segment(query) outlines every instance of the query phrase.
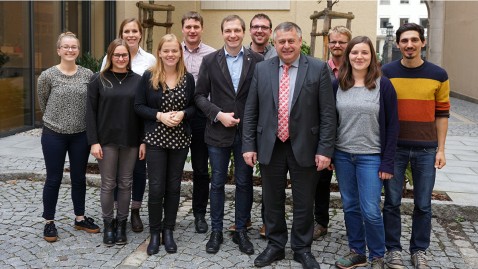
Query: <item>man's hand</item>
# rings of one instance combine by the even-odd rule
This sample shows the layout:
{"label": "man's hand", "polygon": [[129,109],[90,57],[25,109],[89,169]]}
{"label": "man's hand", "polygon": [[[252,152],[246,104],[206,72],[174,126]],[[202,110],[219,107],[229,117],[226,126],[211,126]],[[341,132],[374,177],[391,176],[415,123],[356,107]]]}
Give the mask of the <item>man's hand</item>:
{"label": "man's hand", "polygon": [[435,162],[434,167],[438,169],[439,169],[443,168],[446,164],[445,154],[444,151],[438,151],[436,154]]}
{"label": "man's hand", "polygon": [[245,163],[253,168],[257,160],[257,153],[255,152],[245,152],[244,154],[243,152],[243,156]]}
{"label": "man's hand", "polygon": [[315,155],[315,162],[317,167],[317,171],[324,170],[322,169],[328,168],[331,162],[331,158],[321,155]]}
{"label": "man's hand", "polygon": [[217,116],[217,120],[218,120],[226,127],[233,127],[239,124],[240,120],[241,119],[238,119],[234,118],[234,112],[224,113],[226,112],[219,112]]}

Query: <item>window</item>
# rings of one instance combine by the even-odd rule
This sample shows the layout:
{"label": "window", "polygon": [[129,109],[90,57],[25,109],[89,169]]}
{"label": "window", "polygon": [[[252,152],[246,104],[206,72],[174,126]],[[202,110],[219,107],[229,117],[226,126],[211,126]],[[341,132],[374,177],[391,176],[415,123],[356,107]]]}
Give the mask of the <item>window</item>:
{"label": "window", "polygon": [[380,28],[386,28],[388,23],[389,23],[389,20],[391,19],[387,18],[380,18]]}
{"label": "window", "polygon": [[428,24],[428,18],[420,18],[420,23],[419,23],[422,27],[427,28]]}
{"label": "window", "polygon": [[400,0],[400,3],[403,4],[409,4],[409,0]]}
{"label": "window", "polygon": [[390,0],[380,0],[380,5],[390,5]]}
{"label": "window", "polygon": [[407,18],[400,18],[400,26],[404,24],[409,22],[409,19]]}

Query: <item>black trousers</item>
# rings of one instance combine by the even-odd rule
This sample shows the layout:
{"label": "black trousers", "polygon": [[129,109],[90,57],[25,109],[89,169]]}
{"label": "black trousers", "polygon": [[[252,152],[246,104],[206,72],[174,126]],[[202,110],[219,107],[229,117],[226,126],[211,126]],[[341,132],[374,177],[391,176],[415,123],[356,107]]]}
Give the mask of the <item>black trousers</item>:
{"label": "black trousers", "polygon": [[316,190],[315,199],[315,209],[314,211],[315,221],[324,227],[328,227],[329,221],[330,192],[330,187],[333,171],[328,169],[324,169],[319,172],[319,178]]}
{"label": "black trousers", "polygon": [[[179,149],[167,149],[156,146],[147,145],[147,166],[149,182],[149,193],[148,204],[150,228],[150,233],[159,232],[165,229],[169,229],[174,230],[176,222],[177,213],[180,199],[180,192],[182,173],[189,148]],[[163,217],[163,209],[164,211],[164,220]]]}
{"label": "black trousers", "polygon": [[210,180],[208,168],[208,160],[209,156],[208,152],[208,148],[204,140],[204,135],[207,118],[201,114],[196,113],[196,116],[189,122],[192,130],[192,138],[190,147],[191,151],[191,160],[193,172],[193,190],[192,207],[194,215],[205,215],[209,197],[209,186]]}
{"label": "black trousers", "polygon": [[310,252],[313,238],[313,226],[314,221],[313,212],[315,191],[318,180],[318,173],[315,166],[307,167],[301,167],[297,162],[293,154],[290,141],[281,142],[278,138],[275,143],[271,160],[268,165],[260,165],[262,180],[263,196],[263,200],[265,208],[265,215],[266,235],[269,241],[268,245],[275,248],[284,249],[288,239],[288,232],[285,217],[285,189],[287,178],[287,171],[290,175],[292,184],[293,208],[293,218],[291,234],[291,247],[293,251],[297,253]]}

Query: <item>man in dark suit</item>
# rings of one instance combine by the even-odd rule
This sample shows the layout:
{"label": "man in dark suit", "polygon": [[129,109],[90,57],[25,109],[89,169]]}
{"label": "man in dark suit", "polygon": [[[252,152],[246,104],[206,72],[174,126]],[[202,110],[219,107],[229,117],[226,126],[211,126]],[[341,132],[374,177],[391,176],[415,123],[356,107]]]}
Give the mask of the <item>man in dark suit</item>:
{"label": "man in dark suit", "polygon": [[243,47],[242,42],[244,37],[245,25],[243,19],[236,15],[229,15],[222,20],[221,27],[223,38],[225,43],[224,47],[204,57],[202,61],[196,86],[195,102],[198,108],[202,110],[208,120],[206,125],[205,138],[208,149],[212,171],[210,197],[211,234],[205,250],[209,253],[217,253],[223,240],[223,224],[225,195],[224,190],[230,158],[232,151],[234,158],[234,173],[236,186],[235,203],[235,221],[236,229],[232,240],[239,245],[240,251],[250,255],[254,253],[254,248],[247,235],[246,226],[247,219],[250,215],[252,204],[252,168],[246,165],[242,156],[242,120],[244,112],[244,108],[256,63],[263,60],[262,55],[253,52]]}
{"label": "man in dark suit", "polygon": [[254,265],[260,267],[266,266],[285,257],[285,248],[288,238],[288,233],[285,218],[285,183],[289,171],[292,183],[293,207],[293,221],[291,235],[291,247],[294,252],[294,260],[300,262],[304,268],[321,268],[311,253],[311,247],[314,223],[313,212],[315,191],[318,180],[318,171],[329,166],[335,143],[336,123],[335,103],[329,73],[326,63],[300,53],[302,41],[300,27],[291,22],[283,22],[275,28],[273,36],[278,56],[260,63],[256,66],[247,101],[243,121],[243,156],[247,164],[252,166],[259,160],[262,179],[263,197],[265,212],[266,235],[268,239],[268,247],[254,260]]}

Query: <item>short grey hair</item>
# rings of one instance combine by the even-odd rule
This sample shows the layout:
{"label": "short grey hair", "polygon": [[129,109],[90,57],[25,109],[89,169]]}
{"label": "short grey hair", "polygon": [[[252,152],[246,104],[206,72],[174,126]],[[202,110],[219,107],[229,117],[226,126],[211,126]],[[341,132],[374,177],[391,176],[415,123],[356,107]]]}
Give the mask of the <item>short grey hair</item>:
{"label": "short grey hair", "polygon": [[299,38],[303,37],[302,36],[302,32],[300,27],[296,24],[292,22],[283,22],[281,23],[275,27],[273,34],[273,40],[275,40],[277,31],[284,31],[286,32],[291,31],[294,29],[295,29]]}

